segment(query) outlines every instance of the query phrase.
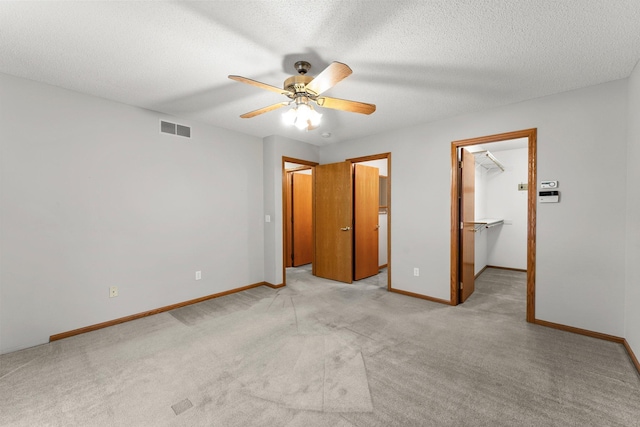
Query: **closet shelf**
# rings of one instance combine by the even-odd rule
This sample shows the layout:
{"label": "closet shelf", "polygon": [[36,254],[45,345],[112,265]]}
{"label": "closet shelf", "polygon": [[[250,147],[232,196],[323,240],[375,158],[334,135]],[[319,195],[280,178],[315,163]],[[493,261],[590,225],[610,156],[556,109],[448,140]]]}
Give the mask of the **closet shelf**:
{"label": "closet shelf", "polygon": [[496,226],[501,225],[504,223],[504,219],[481,219],[481,220],[473,222],[474,226],[474,232],[477,232],[483,229],[487,228],[491,228]]}
{"label": "closet shelf", "polygon": [[490,151],[479,151],[473,153],[475,157],[476,164],[481,166],[488,170],[493,169],[501,169],[501,171],[505,171],[505,168],[500,161],[497,160],[494,155],[489,152]]}

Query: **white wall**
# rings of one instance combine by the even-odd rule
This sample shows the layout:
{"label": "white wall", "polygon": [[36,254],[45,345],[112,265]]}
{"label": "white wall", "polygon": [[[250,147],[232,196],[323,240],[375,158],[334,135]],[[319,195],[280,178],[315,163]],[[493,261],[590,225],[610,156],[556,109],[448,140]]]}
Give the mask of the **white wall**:
{"label": "white wall", "polygon": [[504,219],[504,224],[485,229],[480,229],[475,235],[475,273],[478,274],[486,265],[501,267],[523,269],[527,269],[527,191],[518,191],[518,184],[528,182],[528,148],[512,149],[500,149],[500,142],[491,144],[491,153],[506,167],[504,171],[498,168],[488,170],[476,163],[475,190],[475,220],[488,219]]}
{"label": "white wall", "polygon": [[637,64],[629,80],[628,101],[629,105],[628,120],[627,175],[627,202],[626,219],[627,223],[626,238],[627,263],[626,268],[625,332],[624,336],[638,358],[640,358],[640,272],[637,268],[640,264],[640,167],[637,166],[640,162],[640,66]]}
{"label": "white wall", "polygon": [[[487,182],[486,184],[487,170],[483,167],[476,164],[475,169],[474,207],[474,219],[477,220],[487,218],[485,205],[486,201],[486,192]],[[486,229],[482,229],[474,234],[474,274],[477,275],[481,270],[485,268],[488,263],[488,256],[487,237],[488,233]]]}
{"label": "white wall", "polygon": [[[262,143],[261,139],[189,121],[175,120],[193,128],[191,140],[159,133],[159,119],[174,120],[156,113],[26,80],[0,75],[1,178],[0,183],[0,353],[8,352],[46,342],[51,335],[263,281],[263,210]],[[108,299],[108,287],[119,286],[119,297]],[[194,271],[202,270],[202,280],[194,281]]]}
{"label": "white wall", "polygon": [[505,220],[504,224],[485,230],[488,250],[487,264],[494,266],[521,269],[527,269],[527,191],[518,191],[518,184],[528,182],[528,148],[517,149],[498,151],[493,153],[496,157],[505,167],[505,171],[498,173],[490,173],[486,175],[486,209],[485,214],[487,218],[496,218]]}
{"label": "white wall", "polygon": [[264,263],[265,281],[275,285],[283,283],[283,228],[282,195],[282,156],[314,162],[319,162],[319,147],[302,142],[279,136],[270,136],[264,139],[264,157],[263,161],[264,179],[264,215],[270,215],[271,222],[265,224],[264,252]]}
{"label": "white wall", "polygon": [[[537,205],[536,318],[618,336],[624,334],[625,248],[625,219],[627,134],[627,79],[608,83],[494,109],[323,147],[319,150],[322,163],[392,151],[392,287],[448,300],[450,263],[450,153],[451,141],[530,128],[538,128],[538,179],[558,179],[562,184],[562,203]],[[419,267],[424,274],[413,276],[413,267]]]}
{"label": "white wall", "polygon": [[[487,218],[486,209],[486,205],[487,175],[489,171],[485,168],[477,164],[475,165],[475,177],[474,200],[474,218],[477,219]],[[491,173],[497,173],[492,170]]]}

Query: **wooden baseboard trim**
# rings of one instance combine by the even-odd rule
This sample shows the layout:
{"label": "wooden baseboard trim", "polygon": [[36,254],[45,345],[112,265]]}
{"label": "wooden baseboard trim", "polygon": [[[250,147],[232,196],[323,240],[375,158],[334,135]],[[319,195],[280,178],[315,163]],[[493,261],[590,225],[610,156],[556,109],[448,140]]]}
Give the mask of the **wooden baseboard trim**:
{"label": "wooden baseboard trim", "polygon": [[628,353],[629,356],[632,362],[637,370],[639,375],[640,375],[640,363],[634,353],[626,339],[623,339],[623,344]]}
{"label": "wooden baseboard trim", "polygon": [[285,284],[283,283],[276,285],[272,284],[268,282],[266,282],[262,283],[266,286],[271,287],[269,288],[276,289],[281,288],[285,286]]}
{"label": "wooden baseboard trim", "polygon": [[534,319],[533,323],[538,325],[556,329],[574,333],[591,337],[623,344],[625,340],[624,338],[606,334],[583,329],[564,325],[546,321],[537,319]]}
{"label": "wooden baseboard trim", "polygon": [[496,266],[490,265],[488,265],[484,268],[492,268],[505,270],[521,272],[525,272],[526,274],[527,270],[526,269],[522,269],[506,267]]}
{"label": "wooden baseboard trim", "polygon": [[448,300],[446,300],[432,297],[407,291],[391,288],[388,291],[412,297],[426,300],[447,305],[454,305]]}
{"label": "wooden baseboard trim", "polygon": [[621,344],[624,346],[633,364],[640,375],[640,363],[634,353],[630,346],[625,338],[615,336],[578,328],[568,326],[551,322],[535,319],[533,323],[538,325],[552,328],[578,334],[613,342]]}
{"label": "wooden baseboard trim", "polygon": [[389,267],[388,266],[388,264],[382,264],[384,265],[380,265],[379,268],[378,266],[379,270],[385,268]]}
{"label": "wooden baseboard trim", "polygon": [[258,287],[263,285],[274,286],[263,282],[259,282],[254,284],[202,297],[174,304],[147,311],[116,319],[100,323],[61,333],[50,336],[50,342],[93,331],[138,319],[157,314],[172,310],[216,298]]}
{"label": "wooden baseboard trim", "polygon": [[486,266],[480,270],[475,276],[475,280],[476,279],[490,266]]}

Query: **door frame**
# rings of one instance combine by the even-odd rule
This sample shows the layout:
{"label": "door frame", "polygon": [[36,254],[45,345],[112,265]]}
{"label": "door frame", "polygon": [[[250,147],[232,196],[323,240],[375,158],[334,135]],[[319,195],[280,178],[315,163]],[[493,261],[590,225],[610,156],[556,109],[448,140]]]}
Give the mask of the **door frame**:
{"label": "door frame", "polygon": [[[287,189],[287,170],[285,167],[285,163],[293,163],[301,165],[303,167],[297,169],[311,169],[313,176],[315,167],[320,163],[305,160],[282,156],[281,166],[282,184],[282,248],[283,252],[282,263],[282,281],[283,286],[286,286],[286,267],[287,245],[288,245],[286,233],[287,225]],[[315,200],[312,209],[313,218],[312,219],[313,227],[312,234],[313,244],[315,247]],[[314,268],[313,263],[311,268]]]}
{"label": "door frame", "polygon": [[537,165],[537,128],[523,130],[455,141],[451,142],[451,229],[450,304],[457,305],[459,300],[459,272],[458,268],[460,259],[459,230],[459,204],[458,193],[460,184],[458,174],[458,149],[467,146],[490,143],[522,138],[528,138],[528,176],[527,263],[527,295],[526,322],[535,323],[535,284],[536,262],[536,205],[537,199],[536,195]]}
{"label": "door frame", "polygon": [[347,159],[345,160],[352,163],[360,163],[369,161],[387,159],[387,291],[393,291],[392,285],[391,274],[392,270],[391,265],[392,258],[391,257],[391,212],[392,208],[391,185],[392,174],[391,169],[391,152],[390,152],[354,158]]}

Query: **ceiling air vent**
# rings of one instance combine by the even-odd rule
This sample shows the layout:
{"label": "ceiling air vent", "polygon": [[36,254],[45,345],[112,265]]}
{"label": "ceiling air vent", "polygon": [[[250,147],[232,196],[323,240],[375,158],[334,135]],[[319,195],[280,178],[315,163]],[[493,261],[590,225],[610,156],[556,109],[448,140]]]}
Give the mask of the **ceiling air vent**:
{"label": "ceiling air vent", "polygon": [[185,137],[190,138],[191,132],[191,128],[186,126],[181,125],[165,121],[160,121],[160,129],[161,133],[166,133]]}

